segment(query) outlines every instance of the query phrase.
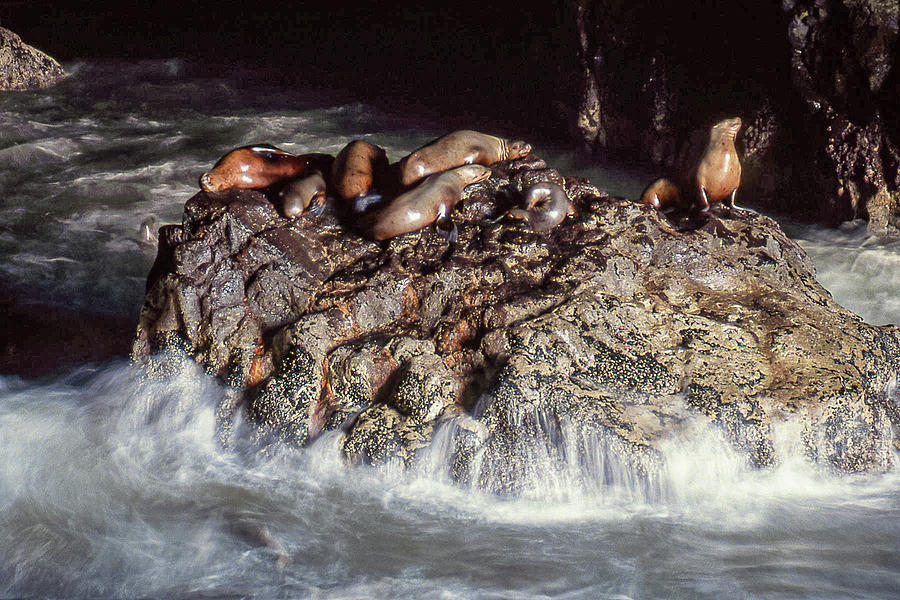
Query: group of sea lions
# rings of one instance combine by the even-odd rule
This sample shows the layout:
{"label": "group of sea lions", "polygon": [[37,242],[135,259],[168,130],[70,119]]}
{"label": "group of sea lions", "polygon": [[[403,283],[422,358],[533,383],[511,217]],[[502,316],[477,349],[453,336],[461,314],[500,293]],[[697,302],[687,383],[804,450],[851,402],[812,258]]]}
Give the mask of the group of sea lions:
{"label": "group of sea lions", "polygon": [[735,146],[735,138],[742,124],[740,117],[734,117],[720,121],[711,127],[708,144],[692,171],[683,178],[684,186],[668,178],[660,178],[651,183],[643,192],[640,201],[644,204],[666,212],[678,210],[686,212],[706,212],[713,204],[722,203],[728,210],[739,211],[747,211],[735,205],[735,198],[741,177],[741,167]]}
{"label": "group of sea lions", "polygon": [[[234,188],[268,189],[284,217],[296,218],[307,212],[317,213],[323,209],[329,195],[340,199],[345,212],[366,217],[359,220],[362,232],[375,240],[382,241],[445,220],[459,201],[465,186],[485,180],[491,175],[490,165],[502,161],[523,158],[532,152],[532,145],[522,141],[512,141],[471,130],[460,130],[442,136],[416,150],[393,165],[389,164],[385,150],[364,140],[352,140],[335,157],[319,153],[296,155],[267,144],[244,146],[228,152],[207,172],[200,177],[200,188],[206,192],[218,192]],[[555,184],[543,182],[525,191],[523,208],[509,211],[510,218],[523,219],[536,231],[547,231],[563,220],[572,210],[564,189]]]}
{"label": "group of sea lions", "polygon": [[[290,219],[322,211],[330,194],[341,200],[344,211],[363,218],[354,219],[362,233],[375,240],[382,241],[447,220],[466,186],[485,180],[492,174],[489,166],[501,161],[523,158],[531,153],[532,145],[522,141],[514,141],[470,130],[460,130],[442,136],[421,147],[394,164],[390,164],[384,149],[365,140],[352,140],[335,156],[319,153],[296,155],[268,144],[243,146],[226,153],[212,168],[200,177],[200,188],[206,192],[218,192],[234,188],[267,189],[285,217]],[[735,195],[740,184],[741,168],[734,141],[742,123],[738,116],[718,122],[712,126],[707,147],[694,168],[685,178],[658,178],[643,191],[640,201],[662,212],[704,213],[714,204],[721,203],[729,210],[742,210],[735,205]],[[532,229],[539,232],[550,231],[574,211],[562,186],[549,182],[542,182],[524,190],[521,206],[505,212],[507,218],[522,220]]]}

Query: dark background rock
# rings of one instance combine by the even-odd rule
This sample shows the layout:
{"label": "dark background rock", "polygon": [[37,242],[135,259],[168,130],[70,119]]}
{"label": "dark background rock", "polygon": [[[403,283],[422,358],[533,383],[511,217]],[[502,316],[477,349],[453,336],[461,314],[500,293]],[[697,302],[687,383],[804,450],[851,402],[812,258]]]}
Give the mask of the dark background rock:
{"label": "dark background rock", "polygon": [[651,161],[665,170],[684,171],[685,158],[714,121],[737,114],[746,123],[738,139],[745,166],[740,197],[766,209],[831,225],[855,218],[867,218],[873,234],[896,234],[900,193],[898,174],[900,136],[897,34],[900,5],[896,0],[786,0],[781,3],[709,2],[594,2],[578,0],[574,3],[581,45],[582,90],[578,119],[580,138],[593,151]]}
{"label": "dark background rock", "polygon": [[[837,305],[816,281],[811,260],[769,217],[713,213],[673,223],[633,201],[613,198],[584,181],[565,177],[533,156],[526,160],[494,165],[492,179],[468,187],[454,216],[460,236],[453,246],[431,226],[380,244],[361,238],[333,208],[292,221],[282,219],[260,191],[199,193],[186,203],[183,224],[163,229],[133,352],[136,361],[179,347],[231,386],[219,416],[226,427],[237,410],[246,410],[262,443],[279,440],[304,446],[326,433],[336,437],[349,461],[414,463],[437,439],[450,440],[453,476],[499,492],[523,492],[541,477],[531,471],[537,454],[565,461],[599,445],[614,449],[623,469],[641,476],[658,457],[661,442],[697,421],[716,426],[751,463],[762,467],[781,460],[775,434],[785,423],[796,428],[796,441],[811,458],[844,471],[884,470],[893,457],[891,428],[900,422],[892,387],[900,366],[900,330],[894,326],[873,327]],[[496,218],[535,181],[561,181],[578,212],[547,235]]]}
{"label": "dark background rock", "polygon": [[509,136],[578,145],[617,161],[655,165],[661,172],[678,170],[713,122],[727,116],[741,115],[745,124],[738,141],[745,165],[742,198],[768,210],[831,225],[857,217],[868,218],[873,234],[886,235],[897,231],[898,189],[898,90],[897,57],[897,0],[789,0],[767,3],[720,0],[643,2],[568,0],[528,11],[510,0],[488,3],[464,0],[448,3],[397,2],[389,10],[376,5],[357,7],[303,3],[290,8],[234,5],[223,11],[219,2],[203,1],[177,7],[155,0],[132,6],[36,9],[51,4],[37,0],[0,6],[3,22],[62,59],[104,56],[135,58],[177,56],[200,61],[211,73],[235,63],[255,65],[266,82],[314,82],[350,97],[437,119],[446,130],[470,127],[504,132]]}
{"label": "dark background rock", "polygon": [[52,85],[65,76],[65,72],[56,60],[23,42],[17,34],[0,26],[0,90],[23,90],[47,87]]}

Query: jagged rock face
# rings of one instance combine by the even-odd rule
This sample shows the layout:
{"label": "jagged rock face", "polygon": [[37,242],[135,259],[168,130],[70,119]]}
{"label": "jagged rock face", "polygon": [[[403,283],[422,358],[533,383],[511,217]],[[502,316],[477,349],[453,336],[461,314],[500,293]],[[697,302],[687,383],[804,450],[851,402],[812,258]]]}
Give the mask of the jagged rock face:
{"label": "jagged rock face", "polygon": [[584,79],[577,121],[582,140],[589,148],[614,153],[627,153],[658,165],[671,176],[685,175],[693,163],[698,140],[720,118],[739,115],[746,123],[737,140],[744,160],[743,194],[769,209],[830,225],[854,218],[867,218],[874,235],[896,235],[900,216],[900,74],[896,73],[899,4],[894,0],[785,0],[780,3],[719,2],[685,9],[682,3],[574,1],[574,15],[581,44],[580,72]]}
{"label": "jagged rock face", "polygon": [[[608,196],[586,182],[564,177],[533,158],[494,165],[492,179],[468,187],[454,215],[460,238],[452,246],[431,227],[379,244],[356,235],[332,211],[291,221],[281,218],[263,194],[252,190],[197,195],[186,203],[183,225],[163,228],[133,352],[138,360],[168,346],[181,345],[210,371],[228,380],[232,391],[225,412],[242,401],[262,440],[279,439],[303,446],[331,431],[350,461],[414,463],[437,440],[449,445],[447,470],[457,479],[497,491],[522,491],[534,478],[535,456],[571,460],[603,445],[638,478],[657,460],[659,444],[696,420],[716,424],[753,465],[771,465],[779,460],[771,429],[782,421],[797,424],[809,456],[846,471],[887,469],[892,457],[891,425],[900,422],[893,390],[900,363],[900,329],[870,326],[836,304],[816,280],[810,259],[768,217],[713,214],[682,231],[645,206]],[[518,202],[525,187],[538,181],[562,182],[578,213],[547,234],[536,234],[517,222],[494,222],[504,209]]]}
{"label": "jagged rock face", "polygon": [[54,59],[34,48],[24,43],[18,35],[7,29],[0,27],[0,90],[22,90],[42,88],[52,85],[65,76],[64,70]]}

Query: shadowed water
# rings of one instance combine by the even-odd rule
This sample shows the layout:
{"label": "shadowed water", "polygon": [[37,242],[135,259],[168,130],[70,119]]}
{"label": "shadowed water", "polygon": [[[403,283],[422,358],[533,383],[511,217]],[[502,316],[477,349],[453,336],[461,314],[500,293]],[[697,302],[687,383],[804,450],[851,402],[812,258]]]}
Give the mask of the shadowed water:
{"label": "shadowed water", "polygon": [[[527,494],[504,499],[449,481],[450,430],[438,431],[435,445],[414,471],[345,466],[332,433],[305,450],[253,447],[245,424],[238,422],[226,447],[218,444],[214,414],[223,389],[193,364],[182,364],[169,378],[148,380],[122,358],[34,380],[0,377],[0,597],[105,598],[630,598],[896,598],[900,576],[900,478],[896,470],[880,476],[840,477],[820,470],[803,458],[790,423],[777,436],[783,465],[766,471],[750,470],[713,429],[698,425],[666,443],[662,458],[645,474],[608,438],[580,439],[562,424],[559,442],[588,449],[576,462],[534,446]],[[218,78],[199,74],[181,61],[73,64],[75,74],[52,91],[0,95],[0,289],[17,303],[36,300],[135,322],[154,249],[140,243],[140,222],[152,215],[159,223],[179,221],[184,202],[197,190],[197,177],[229,148],[267,141],[296,152],[337,152],[350,138],[367,137],[386,148],[392,160],[443,132],[439,122],[393,115],[316,90],[269,87],[239,70]],[[816,261],[820,279],[842,303],[874,322],[900,322],[896,247],[873,245],[859,230],[833,231],[801,227],[792,230]],[[635,197],[645,176],[594,168],[591,179],[618,194]],[[280,542],[291,562],[279,569],[277,549],[258,543],[261,526]],[[569,158],[550,154],[550,163],[562,167]]]}

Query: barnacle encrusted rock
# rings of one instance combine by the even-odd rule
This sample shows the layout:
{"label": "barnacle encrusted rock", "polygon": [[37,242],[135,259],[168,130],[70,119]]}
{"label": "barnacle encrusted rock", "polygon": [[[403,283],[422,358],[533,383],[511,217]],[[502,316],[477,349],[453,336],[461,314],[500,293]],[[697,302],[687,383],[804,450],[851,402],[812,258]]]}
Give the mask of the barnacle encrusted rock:
{"label": "barnacle encrusted rock", "polygon": [[[334,210],[292,221],[281,218],[263,193],[252,191],[199,193],[186,204],[183,225],[163,227],[157,260],[151,272],[133,355],[139,360],[179,340],[208,371],[226,380],[264,441],[278,439],[305,446],[324,436],[339,442],[349,461],[414,463],[440,443],[450,476],[498,491],[521,490],[546,460],[589,466],[597,446],[616,457],[617,467],[593,465],[601,473],[646,473],[664,439],[699,421],[716,425],[750,463],[764,467],[780,460],[772,429],[786,421],[798,428],[808,456],[846,471],[883,470],[892,464],[892,426],[900,422],[895,386],[900,360],[900,329],[870,326],[835,303],[817,281],[809,257],[770,219],[761,215],[716,213],[678,227],[648,207],[606,195],[586,181],[564,177],[537,158],[494,165],[491,179],[467,188],[455,214],[459,239],[452,245],[431,227],[378,244],[359,236]],[[562,182],[578,213],[548,234],[535,234],[522,224],[497,220],[536,181]]]}
{"label": "barnacle encrusted rock", "polygon": [[54,84],[66,75],[63,69],[57,61],[40,51],[24,43],[18,35],[7,29],[0,27],[0,90],[23,90],[44,88]]}

